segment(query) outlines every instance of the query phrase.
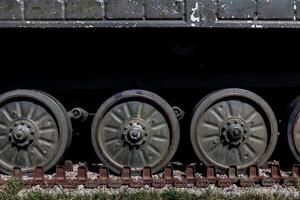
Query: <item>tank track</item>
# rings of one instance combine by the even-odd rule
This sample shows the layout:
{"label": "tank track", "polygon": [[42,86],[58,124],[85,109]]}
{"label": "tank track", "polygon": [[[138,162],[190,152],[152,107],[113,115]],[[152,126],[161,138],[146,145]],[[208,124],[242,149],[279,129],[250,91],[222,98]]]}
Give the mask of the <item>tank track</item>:
{"label": "tank track", "polygon": [[12,177],[23,182],[25,188],[30,188],[38,185],[43,188],[51,188],[57,185],[59,185],[66,189],[75,189],[77,186],[82,185],[87,189],[92,189],[100,187],[115,188],[119,188],[123,186],[127,186],[131,188],[140,188],[147,186],[154,188],[162,188],[168,185],[177,188],[189,188],[193,187],[200,188],[205,188],[212,184],[213,184],[220,188],[229,187],[234,184],[240,187],[249,187],[257,185],[263,187],[270,187],[276,184],[288,186],[298,186],[300,179],[300,164],[294,164],[292,167],[291,172],[282,172],[279,163],[272,163],[264,168],[260,168],[256,165],[250,166],[245,174],[238,174],[236,166],[232,166],[226,174],[217,174],[214,166],[208,166],[201,170],[197,170],[195,165],[187,165],[185,171],[174,170],[173,166],[170,165],[166,167],[163,172],[158,175],[152,175],[150,168],[146,167],[143,169],[140,176],[132,176],[130,168],[126,167],[123,168],[120,176],[110,175],[107,167],[101,166],[98,173],[91,172],[85,164],[75,168],[72,161],[66,160],[63,165],[56,167],[56,173],[53,175],[46,175],[42,167],[36,167],[33,176],[23,176],[22,171],[18,168],[14,168],[11,176],[1,177],[0,180],[0,185],[3,185],[9,178],[7,177]]}

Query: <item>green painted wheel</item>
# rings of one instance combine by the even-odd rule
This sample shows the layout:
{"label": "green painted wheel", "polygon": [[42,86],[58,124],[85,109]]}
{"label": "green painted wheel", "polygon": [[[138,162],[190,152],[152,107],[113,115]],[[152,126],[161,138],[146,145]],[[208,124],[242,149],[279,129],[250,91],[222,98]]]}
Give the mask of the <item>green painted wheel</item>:
{"label": "green painted wheel", "polygon": [[107,100],[98,110],[94,119],[92,127],[92,140],[95,150],[101,161],[113,171],[119,174],[123,167],[130,167],[133,173],[138,173],[146,166],[151,168],[153,173],[162,169],[171,159],[176,151],[179,140],[179,125],[176,117],[172,109],[165,100],[150,92],[141,90],[129,90],[118,94]]}
{"label": "green painted wheel", "polygon": [[277,122],[274,114],[269,105],[261,98],[252,92],[240,89],[227,89],[214,92],[206,97],[196,106],[191,126],[191,140],[194,150],[201,161],[207,165],[211,164],[215,165],[218,170],[223,171],[234,165],[240,170],[245,170],[251,165],[256,164],[260,166],[266,162],[273,152],[277,141]]}

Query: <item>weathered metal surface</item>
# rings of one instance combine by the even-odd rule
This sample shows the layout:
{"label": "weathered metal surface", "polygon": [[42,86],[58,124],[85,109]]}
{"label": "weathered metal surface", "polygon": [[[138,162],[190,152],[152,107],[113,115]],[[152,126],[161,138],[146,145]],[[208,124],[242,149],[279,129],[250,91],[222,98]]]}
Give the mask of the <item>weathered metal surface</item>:
{"label": "weathered metal surface", "polygon": [[133,173],[140,173],[143,168],[149,166],[154,173],[162,169],[170,160],[173,156],[177,148],[179,140],[179,125],[173,109],[165,101],[155,94],[141,90],[129,90],[115,95],[102,104],[97,112],[93,122],[92,135],[92,139],[93,145],[98,156],[111,170],[119,174],[127,166],[133,170]]}
{"label": "weathered metal surface", "polygon": [[22,20],[22,4],[18,3],[20,2],[9,0],[1,0],[0,3],[0,20]]}
{"label": "weathered metal surface", "polygon": [[191,141],[194,149],[199,159],[207,165],[210,164],[215,165],[217,169],[225,171],[231,168],[232,165],[237,166],[237,170],[245,170],[254,163],[258,163],[260,166],[266,162],[273,152],[277,141],[277,123],[273,112],[268,104],[263,99],[251,92],[245,90],[235,89],[228,89],[215,92],[202,99],[195,109],[191,125]]}
{"label": "weathered metal surface", "polygon": [[70,122],[65,110],[60,103],[51,96],[38,91],[28,90],[15,90],[2,94],[0,97],[1,110],[0,115],[0,122],[2,131],[5,131],[5,136],[1,141],[2,152],[0,170],[4,173],[10,173],[15,166],[19,167],[23,172],[29,174],[33,173],[36,166],[42,166],[47,170],[54,166],[64,155],[69,143],[71,131]]}
{"label": "weathered metal surface", "polygon": [[53,0],[42,0],[44,1],[38,0],[25,0],[24,3],[24,13],[25,19],[32,20],[37,20],[41,19],[48,20],[55,20],[62,19],[63,17],[63,11],[64,13],[63,6],[64,2],[63,1]]}
{"label": "weathered metal surface", "polygon": [[298,0],[288,0],[284,1],[280,0],[207,0],[133,0],[129,1],[113,0],[108,1],[106,0],[4,0],[0,2],[0,27],[100,27],[200,27],[219,27],[242,28],[263,28],[268,27],[281,28],[285,27],[294,28],[300,27],[299,16],[299,9],[300,5]]}
{"label": "weathered metal surface", "polygon": [[80,20],[96,20],[103,19],[105,14],[104,9],[104,2],[102,2],[98,0],[67,0],[65,6],[65,18],[69,20],[71,19]]}
{"label": "weathered metal surface", "polygon": [[[22,172],[16,168],[14,170],[14,177],[24,182],[26,189],[36,185],[39,185],[44,188],[51,188],[55,185],[60,185],[65,188],[75,188],[79,185],[82,185],[86,188],[96,188],[100,187],[119,188],[122,186],[128,186],[132,188],[141,188],[146,185],[156,188],[162,188],[167,185],[176,187],[177,188],[185,188],[194,187],[203,188],[208,187],[211,183],[219,187],[229,187],[233,184],[243,187],[249,187],[258,183],[264,187],[269,187],[275,184],[281,184],[287,186],[295,186],[299,181],[299,176],[294,175],[286,176],[280,176],[280,165],[270,165],[269,168],[272,172],[272,176],[268,177],[255,175],[255,180],[253,179],[253,175],[247,176],[242,178],[235,175],[233,180],[229,171],[228,176],[218,176],[217,178],[213,167],[207,167],[206,171],[208,172],[206,176],[193,175],[197,172],[197,174],[203,174],[203,170],[195,171],[195,167],[187,166],[187,173],[181,172],[179,173],[185,174],[180,177],[174,175],[173,169],[170,167],[166,167],[161,177],[151,175],[149,176],[147,167],[144,168],[146,176],[131,176],[131,169],[126,167],[122,169],[122,176],[109,176],[107,168],[100,168],[99,173],[95,175],[99,178],[90,178],[87,174],[96,172],[90,172],[87,167],[83,166],[74,171],[75,177],[66,177],[66,171],[63,167],[57,166],[56,173],[52,178],[44,173],[44,169],[40,167],[35,168],[33,176],[24,178]],[[0,184],[3,185],[7,181],[0,177]],[[253,169],[258,169],[258,166],[252,166]],[[232,166],[232,170],[237,168],[236,166]],[[189,181],[192,176],[194,181]],[[292,170],[295,170],[294,166]]]}
{"label": "weathered metal surface", "polygon": [[294,3],[296,1],[292,0],[258,0],[257,3],[257,18],[260,19],[268,19],[275,20],[273,19],[286,20],[293,20],[295,12]]}
{"label": "weathered metal surface", "polygon": [[255,1],[251,0],[238,1],[228,0],[219,0],[218,9],[218,18],[221,19],[254,19],[254,17],[256,10],[256,5]]}

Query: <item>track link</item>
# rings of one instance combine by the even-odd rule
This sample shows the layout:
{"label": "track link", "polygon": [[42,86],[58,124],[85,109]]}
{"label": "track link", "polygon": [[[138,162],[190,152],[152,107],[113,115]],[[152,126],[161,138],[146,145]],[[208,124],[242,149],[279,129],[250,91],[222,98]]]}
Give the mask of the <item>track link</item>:
{"label": "track link", "polygon": [[[249,167],[246,174],[238,175],[237,168],[234,166],[230,167],[226,175],[218,175],[214,166],[209,166],[203,171],[196,171],[195,166],[191,165],[186,166],[185,172],[174,170],[172,166],[167,166],[160,175],[152,175],[150,168],[146,167],[142,170],[141,176],[132,176],[130,168],[123,168],[120,176],[113,176],[109,174],[108,168],[104,167],[100,167],[99,172],[94,174],[92,178],[87,175],[91,173],[86,166],[80,166],[74,170],[73,162],[68,160],[69,161],[65,161],[64,166],[56,166],[56,172],[53,176],[45,175],[43,167],[36,167],[33,176],[31,177],[24,176],[19,168],[14,168],[12,175],[13,178],[23,181],[26,188],[30,188],[37,185],[41,186],[43,188],[51,188],[56,185],[60,185],[64,188],[69,189],[73,189],[80,185],[90,189],[100,187],[115,188],[119,188],[122,186],[127,186],[133,188],[141,188],[147,185],[154,188],[162,188],[168,185],[170,185],[176,188],[192,188],[190,187],[205,188],[212,184],[214,184],[219,187],[228,187],[234,184],[240,187],[250,187],[256,185],[264,187],[270,187],[276,184],[279,184],[287,186],[297,186],[300,181],[299,172],[300,174],[300,164],[294,164],[290,173],[285,173],[280,170],[280,164],[269,164],[267,168],[262,170],[267,171],[267,174],[261,175],[260,170],[256,165]],[[0,185],[4,185],[8,178],[0,178]]]}

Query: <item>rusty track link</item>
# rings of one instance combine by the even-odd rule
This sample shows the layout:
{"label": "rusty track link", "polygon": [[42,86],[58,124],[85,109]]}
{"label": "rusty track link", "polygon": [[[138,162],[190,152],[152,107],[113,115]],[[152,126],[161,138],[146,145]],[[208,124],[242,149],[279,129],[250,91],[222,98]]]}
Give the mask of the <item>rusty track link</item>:
{"label": "rusty track link", "polygon": [[[44,169],[41,167],[36,167],[32,177],[25,177],[19,168],[14,168],[12,176],[17,179],[23,181],[26,188],[29,188],[36,185],[39,185],[43,188],[51,188],[56,185],[60,185],[67,189],[73,189],[80,185],[90,189],[99,187],[118,188],[122,186],[128,186],[132,188],[141,188],[147,185],[154,188],[162,188],[167,185],[171,185],[177,188],[185,188],[194,187],[203,188],[207,187],[211,184],[214,184],[219,187],[228,187],[233,184],[242,187],[250,187],[255,185],[259,185],[265,187],[269,187],[275,184],[280,184],[288,186],[296,186],[300,180],[300,164],[294,164],[290,175],[282,176],[279,164],[270,164],[268,168],[270,172],[270,177],[260,176],[259,173],[259,168],[255,165],[251,166],[244,177],[238,176],[237,169],[235,166],[230,167],[226,175],[227,176],[217,175],[214,165],[206,167],[205,175],[196,174],[195,166],[191,165],[187,166],[184,175],[174,175],[173,167],[167,166],[161,176],[152,175],[150,168],[146,167],[142,170],[141,176],[131,176],[131,172],[130,168],[123,168],[121,176],[110,176],[108,169],[105,167],[100,167],[98,174],[96,179],[88,178],[88,168],[85,166],[80,166],[76,172],[74,171],[72,161],[65,161],[64,166],[57,166],[55,175],[51,178],[44,174]],[[65,174],[69,172],[76,173],[76,178],[68,178]],[[0,185],[5,184],[6,180],[0,177]]]}

